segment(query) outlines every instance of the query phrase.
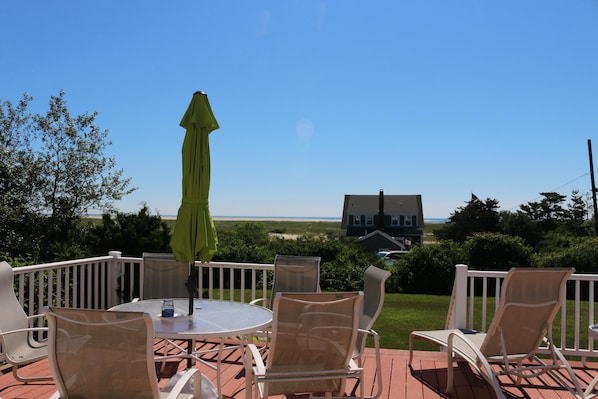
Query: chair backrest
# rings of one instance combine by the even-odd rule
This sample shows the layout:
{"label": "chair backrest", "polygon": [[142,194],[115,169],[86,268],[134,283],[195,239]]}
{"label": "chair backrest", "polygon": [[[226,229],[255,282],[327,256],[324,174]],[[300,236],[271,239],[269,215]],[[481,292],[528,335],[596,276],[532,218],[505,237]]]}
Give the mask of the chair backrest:
{"label": "chair backrest", "polygon": [[[359,329],[368,330],[372,328],[382,309],[384,303],[385,291],[385,282],[391,276],[391,272],[372,265],[366,269],[364,275],[364,285],[363,290],[364,296],[359,319]],[[359,332],[358,334],[355,352],[353,356],[356,357],[360,356],[364,349],[366,344],[367,334]]]}
{"label": "chair backrest", "polygon": [[[9,331],[28,328],[28,319],[14,292],[13,279],[14,279],[12,266],[3,260],[0,264],[0,303],[2,307],[2,314],[0,317],[0,331],[4,332]],[[4,354],[10,359],[16,360],[21,352],[20,348],[28,345],[29,332],[23,332],[21,333],[15,333],[0,337]]]}
{"label": "chair backrest", "polygon": [[[143,288],[140,294],[140,299],[179,298],[187,298],[189,295],[185,283],[189,275],[189,264],[176,261],[173,254],[169,253],[149,253],[143,252]],[[191,269],[192,273],[198,272],[194,266]]]}
{"label": "chair backrest", "polygon": [[[562,303],[566,282],[575,269],[541,268],[512,268],[508,273],[502,284],[499,306],[489,327],[485,338],[480,348],[481,352],[487,357],[505,354],[535,354],[542,341],[546,335]],[[503,345],[504,341],[505,353],[501,349]]]}
{"label": "chair backrest", "polygon": [[[268,383],[267,389],[268,395],[316,392],[337,392],[342,386],[342,379],[313,379],[314,375],[321,376],[329,372],[347,370],[351,357],[357,335],[359,307],[363,298],[363,293],[278,293],[274,301],[272,335],[269,354],[266,363],[267,372],[280,373],[287,373],[297,378],[290,381]],[[311,375],[311,380],[305,377]]]}
{"label": "chair backrest", "polygon": [[124,312],[60,308],[50,307],[46,314],[49,326],[49,351],[48,356],[52,374],[61,398],[160,398],[153,358],[153,327],[151,319],[147,314],[136,312]]}
{"label": "chair backrest", "polygon": [[273,309],[273,303],[277,293],[284,292],[320,292],[319,280],[320,274],[320,257],[308,256],[276,255],[274,261],[274,279],[270,302],[270,308]]}

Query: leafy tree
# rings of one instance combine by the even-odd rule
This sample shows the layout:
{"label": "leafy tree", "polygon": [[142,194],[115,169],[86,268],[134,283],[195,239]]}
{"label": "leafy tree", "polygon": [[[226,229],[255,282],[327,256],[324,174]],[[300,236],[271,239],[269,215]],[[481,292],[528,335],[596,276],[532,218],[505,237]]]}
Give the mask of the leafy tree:
{"label": "leafy tree", "polygon": [[498,210],[498,200],[488,198],[486,201],[482,201],[473,195],[472,198],[465,207],[460,207],[450,216],[446,225],[440,230],[434,230],[435,238],[452,240],[458,242],[464,242],[468,236],[478,232],[498,232],[500,229],[500,220]]}
{"label": "leafy tree", "polygon": [[[113,210],[113,202],[132,192],[135,188],[129,188],[130,178],[123,178],[123,169],[116,169],[115,159],[104,154],[111,143],[107,138],[107,130],[102,130],[94,123],[98,113],[71,116],[66,105],[65,94],[62,90],[59,95],[50,97],[49,110],[45,115],[30,115],[27,110],[32,97],[26,94],[15,108],[9,101],[0,103],[0,119],[1,133],[0,151],[3,163],[0,172],[0,208],[7,213],[2,220],[3,224],[0,230],[4,230],[16,246],[5,250],[14,256],[25,255],[26,248],[38,250],[41,262],[78,256],[81,252],[81,239],[86,232],[79,222],[89,209]],[[14,225],[14,220],[21,220],[24,225],[20,228]]]}
{"label": "leafy tree", "polygon": [[566,201],[566,196],[560,194],[555,192],[544,192],[539,194],[545,197],[539,202],[529,202],[526,204],[520,205],[520,209],[533,221],[537,222],[543,232],[551,231],[557,228],[559,223],[567,219],[567,212],[562,205]]}
{"label": "leafy tree", "polygon": [[40,216],[36,214],[30,204],[35,194],[34,184],[36,177],[27,171],[23,166],[33,164],[31,147],[28,133],[31,127],[31,116],[27,111],[27,105],[32,98],[26,94],[16,107],[11,102],[7,101],[0,103],[0,238],[0,252],[4,252],[9,256],[27,256],[33,259],[38,259],[40,232],[37,228],[41,225]]}
{"label": "leafy tree", "polygon": [[507,235],[520,237],[524,240],[526,244],[532,247],[536,247],[542,240],[542,234],[536,223],[531,220],[526,214],[521,211],[512,212],[504,211],[500,213],[502,233]]}
{"label": "leafy tree", "polygon": [[589,226],[587,222],[588,208],[586,203],[582,195],[580,195],[578,190],[574,190],[571,195],[566,214],[566,220],[564,221],[563,228],[570,233],[581,236],[586,236],[590,234]]}
{"label": "leafy tree", "polygon": [[88,246],[95,256],[106,255],[112,250],[119,250],[126,256],[134,256],[141,257],[144,252],[171,252],[170,245],[170,227],[161,219],[160,215],[151,215],[145,203],[138,213],[125,213],[117,212],[115,216],[108,213],[102,214],[102,223],[92,228],[90,233]]}

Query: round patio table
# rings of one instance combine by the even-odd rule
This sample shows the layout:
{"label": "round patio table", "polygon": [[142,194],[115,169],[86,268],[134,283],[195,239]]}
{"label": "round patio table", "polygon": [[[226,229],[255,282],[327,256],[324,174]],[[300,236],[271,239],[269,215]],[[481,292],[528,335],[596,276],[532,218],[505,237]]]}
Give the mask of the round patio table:
{"label": "round patio table", "polygon": [[[174,299],[174,317],[161,317],[162,299],[155,299],[124,303],[111,308],[112,311],[128,311],[145,312],[151,316],[154,328],[154,334],[155,338],[190,340],[212,338],[220,338],[220,345],[216,368],[217,372],[217,382],[219,395],[222,397],[220,375],[221,355],[224,348],[224,339],[228,337],[240,337],[241,350],[244,346],[242,337],[263,329],[272,324],[272,311],[263,307],[239,302],[201,299],[194,299],[194,311],[192,315],[188,316],[189,298]],[[190,352],[189,355],[201,361]]]}

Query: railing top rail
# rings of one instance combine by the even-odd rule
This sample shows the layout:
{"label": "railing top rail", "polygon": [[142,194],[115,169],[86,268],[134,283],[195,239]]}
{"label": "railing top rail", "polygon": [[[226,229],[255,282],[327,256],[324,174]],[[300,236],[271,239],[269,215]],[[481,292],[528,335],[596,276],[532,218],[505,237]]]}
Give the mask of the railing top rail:
{"label": "railing top rail", "polygon": [[[114,261],[140,263],[144,260],[139,257],[125,257],[103,256],[73,260],[60,261],[49,263],[17,267],[13,269],[16,274],[22,274],[35,271],[46,270],[74,266],[84,264],[106,261]],[[250,263],[226,262],[211,262],[203,263],[196,260],[195,265],[197,267],[205,267],[228,268],[236,269],[241,268],[246,269],[265,270],[263,269],[269,270],[274,268],[274,264]]]}
{"label": "railing top rail", "polygon": [[226,268],[237,269],[241,268],[245,269],[266,270],[274,270],[274,264],[250,263],[225,262],[211,262],[203,263],[196,261],[194,266],[201,267],[209,267]]}
{"label": "railing top rail", "polygon": [[502,277],[506,276],[507,272],[505,271],[489,271],[475,270],[469,269],[466,274],[470,277]]}
{"label": "railing top rail", "polygon": [[13,268],[14,274],[19,274],[42,270],[55,269],[57,268],[73,266],[81,264],[92,263],[104,261],[109,261],[115,259],[111,256],[102,256],[98,257],[86,258],[75,260],[71,260],[40,264],[35,265],[23,266]]}
{"label": "railing top rail", "polygon": [[[500,278],[506,276],[507,271],[487,271],[468,269],[467,272],[468,277],[489,277]],[[569,278],[569,280],[580,281],[598,281],[598,274],[589,274],[587,273],[583,274],[573,273]]]}

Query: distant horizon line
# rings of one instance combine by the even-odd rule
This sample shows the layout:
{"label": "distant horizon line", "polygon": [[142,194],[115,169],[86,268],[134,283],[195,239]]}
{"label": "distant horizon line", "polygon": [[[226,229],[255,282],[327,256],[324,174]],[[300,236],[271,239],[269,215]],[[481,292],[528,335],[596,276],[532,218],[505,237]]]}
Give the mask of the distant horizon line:
{"label": "distant horizon line", "polygon": [[[338,222],[342,221],[342,217],[334,216],[240,216],[236,215],[232,216],[212,215],[212,219],[221,221],[228,220],[232,221],[251,220],[259,220],[282,221],[329,221]],[[433,223],[445,223],[449,218],[428,218],[424,217],[424,222]],[[177,215],[170,214],[168,215],[160,215],[162,218],[171,220],[176,218]]]}
{"label": "distant horizon line", "polygon": [[[297,221],[342,221],[342,217],[334,216],[227,216],[217,215],[219,216],[212,215],[212,219],[222,221],[227,220],[231,221],[254,220],[286,221],[296,220]],[[444,223],[448,221],[448,218],[434,217],[428,218],[424,217],[424,222],[433,223]],[[175,214],[168,214],[166,215],[159,215],[162,219],[173,220],[178,216]],[[103,215],[94,213],[87,216],[91,217],[100,217]]]}

